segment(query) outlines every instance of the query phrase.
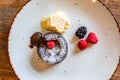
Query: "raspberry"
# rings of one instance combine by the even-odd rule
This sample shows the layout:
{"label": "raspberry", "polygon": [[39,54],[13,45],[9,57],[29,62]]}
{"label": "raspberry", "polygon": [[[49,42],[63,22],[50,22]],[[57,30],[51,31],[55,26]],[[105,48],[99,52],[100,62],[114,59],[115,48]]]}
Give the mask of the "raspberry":
{"label": "raspberry", "polygon": [[55,47],[55,42],[53,41],[48,41],[47,44],[48,48],[51,49]]}
{"label": "raspberry", "polygon": [[78,48],[82,50],[86,49],[88,47],[88,43],[84,40],[80,40],[78,43]]}
{"label": "raspberry", "polygon": [[90,32],[86,40],[88,43],[96,44],[98,41],[98,39],[95,33],[91,32]]}
{"label": "raspberry", "polygon": [[85,36],[87,32],[87,28],[83,26],[79,27],[75,34],[79,39],[84,38],[84,36]]}

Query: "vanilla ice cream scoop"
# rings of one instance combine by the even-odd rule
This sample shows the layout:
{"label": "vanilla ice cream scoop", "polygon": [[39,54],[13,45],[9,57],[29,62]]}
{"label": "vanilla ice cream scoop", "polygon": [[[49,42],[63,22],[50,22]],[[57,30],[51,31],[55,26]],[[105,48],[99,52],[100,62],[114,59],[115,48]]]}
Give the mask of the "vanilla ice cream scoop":
{"label": "vanilla ice cream scoop", "polygon": [[47,16],[46,16],[42,19],[41,24],[43,28],[48,30],[57,32],[61,34],[63,33],[68,29],[69,25],[70,25],[69,20],[65,14],[64,12],[60,11],[57,12],[51,15]]}

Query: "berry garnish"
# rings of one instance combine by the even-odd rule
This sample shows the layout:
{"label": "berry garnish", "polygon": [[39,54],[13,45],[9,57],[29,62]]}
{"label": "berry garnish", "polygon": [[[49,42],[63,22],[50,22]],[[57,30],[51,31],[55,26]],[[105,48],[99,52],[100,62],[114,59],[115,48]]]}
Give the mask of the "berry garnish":
{"label": "berry garnish", "polygon": [[84,40],[80,40],[78,43],[78,48],[82,50],[86,49],[88,47],[88,43]]}
{"label": "berry garnish", "polygon": [[98,41],[98,39],[95,33],[91,32],[90,32],[86,40],[88,43],[96,44]]}
{"label": "berry garnish", "polygon": [[48,41],[47,44],[48,48],[51,49],[55,47],[55,42],[53,41]]}
{"label": "berry garnish", "polygon": [[75,34],[79,39],[84,38],[84,36],[85,36],[87,32],[87,28],[83,26],[79,27]]}

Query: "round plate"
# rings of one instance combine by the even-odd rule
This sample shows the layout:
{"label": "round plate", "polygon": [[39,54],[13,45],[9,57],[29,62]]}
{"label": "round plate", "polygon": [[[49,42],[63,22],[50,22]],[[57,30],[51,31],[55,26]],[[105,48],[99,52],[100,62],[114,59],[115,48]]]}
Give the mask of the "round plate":
{"label": "round plate", "polygon": [[[10,31],[9,41],[8,43],[10,60],[15,72],[19,78],[21,80],[74,80],[107,80],[111,77],[115,70],[117,66],[119,60],[120,50],[120,36],[117,25],[113,17],[109,11],[98,1],[94,3],[90,0],[38,0],[32,0],[22,8],[23,9],[19,12],[14,21]],[[68,44],[68,50],[69,48],[68,54],[65,60],[59,64],[55,65],[48,65],[43,62],[39,57],[35,50],[29,48],[30,40],[30,36],[35,32],[39,31],[43,33],[46,33],[47,31],[41,28],[40,22],[45,15],[48,15],[54,13],[59,10],[61,10],[66,13],[66,14],[70,20],[71,24],[69,28],[66,33],[62,34],[66,40]],[[86,26],[88,30],[88,33],[84,39],[86,38],[90,31],[91,32],[95,32],[99,40],[98,44],[92,45],[90,43],[88,48],[82,51],[79,50],[77,46],[77,42],[80,40],[74,35],[76,31],[81,25]]]}

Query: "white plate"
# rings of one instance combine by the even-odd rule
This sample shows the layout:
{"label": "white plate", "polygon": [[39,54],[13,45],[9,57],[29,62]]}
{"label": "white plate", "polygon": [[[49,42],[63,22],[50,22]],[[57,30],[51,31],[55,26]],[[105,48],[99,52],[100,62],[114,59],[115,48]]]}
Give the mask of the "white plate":
{"label": "white plate", "polygon": [[[98,1],[95,3],[92,2],[92,0],[33,0],[23,7],[23,8],[20,12],[16,17],[11,29],[9,39],[9,52],[10,60],[15,72],[20,79],[21,80],[74,80],[108,80],[116,69],[119,60],[120,50],[120,36],[117,25],[113,17],[109,11]],[[64,35],[63,33],[63,35],[67,41],[69,49],[68,55],[64,61],[59,64],[52,66],[47,65],[42,62],[35,51],[29,48],[28,46],[30,42],[30,37],[34,32],[41,31],[39,32],[45,33],[46,31],[41,28],[40,23],[41,19],[46,15],[52,14],[53,13],[57,11],[57,10],[61,10],[67,14],[71,22],[71,23],[70,27]],[[90,46],[86,50],[82,51],[79,50],[76,45],[79,40],[74,34],[77,29],[81,25],[85,25],[88,29],[88,33],[91,31],[95,32],[98,36],[99,40],[98,44]]]}

